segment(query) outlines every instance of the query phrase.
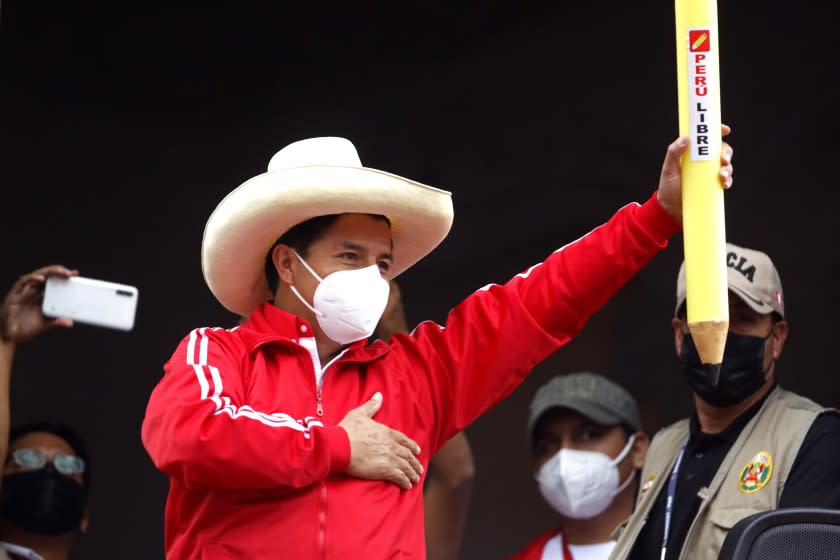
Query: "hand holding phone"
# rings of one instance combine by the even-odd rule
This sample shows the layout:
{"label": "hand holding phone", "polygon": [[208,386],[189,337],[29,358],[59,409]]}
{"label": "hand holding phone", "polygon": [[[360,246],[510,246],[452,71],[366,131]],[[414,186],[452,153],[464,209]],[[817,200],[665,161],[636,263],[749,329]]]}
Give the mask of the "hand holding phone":
{"label": "hand holding phone", "polygon": [[61,265],[48,265],[20,277],[6,294],[0,306],[0,341],[18,343],[24,342],[47,330],[58,328],[68,328],[73,326],[73,321],[68,318],[46,318],[41,310],[44,292],[44,287],[47,277],[52,276],[67,278],[78,275],[78,271],[70,269]]}
{"label": "hand holding phone", "polygon": [[137,303],[139,294],[137,288],[133,286],[78,276],[63,277],[51,276],[46,279],[42,311],[46,317],[57,317],[68,318],[78,322],[111,329],[130,331],[134,325]]}

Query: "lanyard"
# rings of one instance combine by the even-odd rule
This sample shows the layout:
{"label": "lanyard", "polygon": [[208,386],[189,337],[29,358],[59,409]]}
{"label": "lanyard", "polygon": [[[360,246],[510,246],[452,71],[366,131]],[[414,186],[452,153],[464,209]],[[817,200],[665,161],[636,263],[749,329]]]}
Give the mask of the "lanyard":
{"label": "lanyard", "polygon": [[560,538],[562,545],[563,560],[574,560],[565,537],[561,531]]}
{"label": "lanyard", "polygon": [[674,466],[669,478],[667,489],[667,497],[665,511],[665,517],[663,537],[660,560],[665,560],[669,536],[670,527],[678,475],[688,441],[687,438],[681,448]]}
{"label": "lanyard", "polygon": [[[557,533],[547,542],[540,545],[538,550],[532,551],[537,553],[542,560],[547,558],[556,560],[560,557],[557,554],[558,547],[562,555],[562,560],[574,560],[570,549],[566,541],[565,536],[560,528],[558,528]],[[555,548],[552,543],[557,542],[557,547]],[[526,555],[530,558],[532,553]],[[519,558],[520,554],[514,557]],[[524,553],[522,556],[525,557]]]}

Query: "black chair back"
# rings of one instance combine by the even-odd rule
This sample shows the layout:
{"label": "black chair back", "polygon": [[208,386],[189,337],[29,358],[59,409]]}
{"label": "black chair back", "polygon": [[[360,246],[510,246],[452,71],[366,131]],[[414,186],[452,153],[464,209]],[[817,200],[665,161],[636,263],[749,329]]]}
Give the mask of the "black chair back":
{"label": "black chair back", "polygon": [[737,522],[726,536],[719,555],[719,560],[840,560],[840,510],[813,508],[791,508],[762,512],[751,515]]}

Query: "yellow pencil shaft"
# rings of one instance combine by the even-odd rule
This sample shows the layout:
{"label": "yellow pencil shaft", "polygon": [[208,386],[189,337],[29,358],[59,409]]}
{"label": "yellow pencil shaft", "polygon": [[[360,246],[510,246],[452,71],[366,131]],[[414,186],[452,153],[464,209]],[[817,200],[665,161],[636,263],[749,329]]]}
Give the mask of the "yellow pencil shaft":
{"label": "yellow pencil shaft", "polygon": [[679,123],[680,134],[689,136],[689,147],[682,161],[683,221],[688,323],[728,321],[728,302],[725,257],[725,217],[723,191],[720,184],[721,124],[717,7],[715,0],[675,0],[677,52]]}

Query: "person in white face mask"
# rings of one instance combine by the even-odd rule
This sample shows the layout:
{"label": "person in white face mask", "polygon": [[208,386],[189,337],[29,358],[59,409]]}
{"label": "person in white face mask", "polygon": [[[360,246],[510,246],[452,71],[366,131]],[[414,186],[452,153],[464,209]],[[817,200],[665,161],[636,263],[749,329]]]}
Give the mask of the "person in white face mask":
{"label": "person in white face mask", "polygon": [[556,376],[538,390],[531,404],[528,426],[528,441],[532,451],[536,479],[539,490],[545,500],[558,513],[558,523],[515,555],[509,560],[606,560],[615,545],[610,533],[631,514],[638,485],[638,474],[643,464],[649,441],[641,426],[639,411],[635,399],[622,387],[598,374],[583,372]]}

